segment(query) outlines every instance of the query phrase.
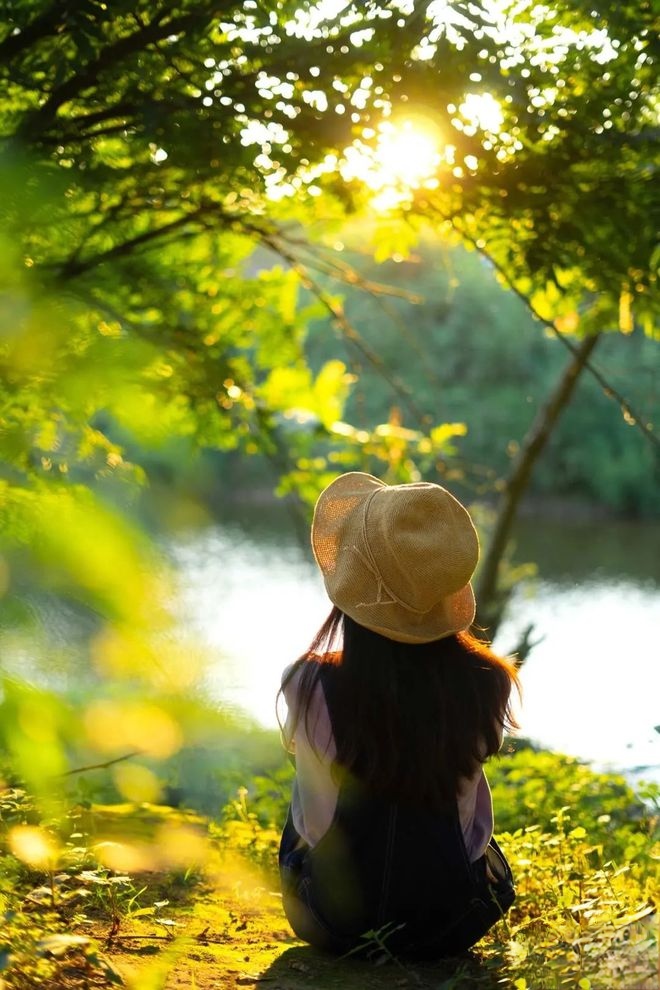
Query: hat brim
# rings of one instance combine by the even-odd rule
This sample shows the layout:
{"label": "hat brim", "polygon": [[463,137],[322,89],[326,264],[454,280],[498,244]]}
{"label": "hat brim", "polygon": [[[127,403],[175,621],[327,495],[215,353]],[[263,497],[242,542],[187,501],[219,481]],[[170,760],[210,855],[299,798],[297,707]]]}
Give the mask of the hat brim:
{"label": "hat brim", "polygon": [[394,602],[368,604],[365,608],[353,607],[348,601],[342,605],[338,600],[334,602],[341,610],[359,624],[389,639],[403,643],[418,644],[432,642],[468,629],[474,621],[476,608],[474,595],[471,584],[442,600],[436,607],[421,615],[414,615]]}

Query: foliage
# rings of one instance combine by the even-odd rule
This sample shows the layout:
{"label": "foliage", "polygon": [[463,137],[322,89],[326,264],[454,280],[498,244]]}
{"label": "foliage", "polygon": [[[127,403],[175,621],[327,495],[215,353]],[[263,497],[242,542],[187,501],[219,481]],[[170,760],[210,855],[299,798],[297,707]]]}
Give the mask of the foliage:
{"label": "foliage", "polygon": [[[501,482],[540,405],[550,393],[566,359],[563,346],[534,321],[520,299],[498,285],[491,264],[473,252],[449,248],[436,238],[426,237],[408,258],[382,264],[381,275],[391,287],[407,292],[416,302],[398,297],[374,297],[355,287],[346,289],[345,312],[363,339],[386,367],[395,367],[403,390],[383,377],[380,367],[369,361],[347,338],[341,342],[341,357],[357,379],[346,402],[346,417],[360,430],[385,419],[395,405],[405,426],[414,428],[443,419],[464,422],[466,431],[452,451],[452,436],[444,450],[436,448],[426,462],[409,446],[409,450],[423,470],[449,479],[469,499],[487,497]],[[530,481],[530,494],[580,498],[626,514],[654,513],[658,465],[651,445],[589,376],[584,374],[569,408],[565,413]],[[601,341],[594,364],[622,394],[634,397],[641,417],[652,424],[660,412],[654,372],[657,361],[657,344],[638,331],[624,338],[611,336]],[[312,368],[338,353],[327,322],[312,322],[306,348]],[[356,253],[356,263],[367,278],[375,278],[376,267]]]}
{"label": "foliage", "polygon": [[[77,842],[82,836],[69,827],[72,841],[61,843],[61,830],[53,821],[41,823],[34,803],[22,788],[6,787],[0,793],[0,855],[3,867],[0,905],[3,915],[1,958],[0,968],[7,985],[20,990],[44,982],[46,986],[55,986],[62,975],[62,964],[70,970],[71,985],[77,985],[76,974],[92,986],[120,982],[84,931],[85,906],[96,883],[110,885],[114,891],[131,883],[128,877],[105,878],[102,871],[92,869],[88,852]],[[115,917],[118,909],[116,895],[113,899]]]}
{"label": "foliage", "polygon": [[221,843],[222,848],[236,851],[269,875],[271,882],[277,883],[277,851],[281,829],[271,820],[264,824],[248,804],[248,788],[239,787],[235,798],[231,799],[224,808],[219,824],[211,832]]}
{"label": "foliage", "polygon": [[[499,986],[505,978],[512,987],[544,990],[560,986],[629,988],[633,978],[643,987],[652,975],[657,951],[656,915],[660,905],[659,835],[660,789],[656,784],[643,786],[644,804],[622,777],[595,772],[575,759],[523,746],[490,764],[489,775],[496,812],[497,834],[511,862],[517,886],[517,901],[506,919],[480,943],[481,970],[467,972],[468,984],[478,986],[488,972],[496,973]],[[289,765],[276,776],[256,778],[250,790],[242,788],[236,800],[229,803],[224,814],[237,825],[243,852],[263,867],[268,842],[273,862],[288,797]]]}
{"label": "foliage", "polygon": [[[657,911],[658,895],[657,877],[631,875],[625,861],[614,862],[603,856],[601,838],[597,829],[589,831],[573,821],[559,808],[550,831],[544,832],[533,826],[502,837],[517,883],[518,898],[507,920],[508,930],[504,949],[507,954],[513,985],[546,988],[564,985],[625,988],[638,983],[643,986],[653,973],[657,951],[657,937],[653,929],[653,914]],[[492,942],[485,951],[496,949]]]}
{"label": "foliage", "polygon": [[[279,212],[263,200],[268,190],[311,200],[326,187],[343,199],[363,196],[360,182],[336,182],[344,149],[355,140],[367,150],[377,144],[378,125],[385,116],[427,114],[452,149],[412,206],[450,217],[468,237],[487,237],[514,277],[531,279],[536,289],[553,284],[559,297],[581,278],[609,298],[627,291],[644,310],[654,232],[651,214],[655,76],[651,38],[653,15],[651,3],[627,4],[605,14],[584,3],[559,3],[553,7],[480,4],[437,12],[430,6],[394,2],[346,3],[340,13],[323,11],[315,3],[225,4],[220,15],[209,1],[106,6],[81,0],[62,9],[43,0],[6,11],[7,32],[0,43],[8,92],[1,125],[12,146],[30,147],[68,174],[71,241],[68,250],[50,252],[57,271],[69,278],[176,232],[253,230],[269,239]],[[485,94],[478,113],[469,116],[470,101]],[[636,238],[624,236],[634,226]]]}
{"label": "foliage", "polygon": [[43,981],[47,987],[110,986],[123,983],[107,958],[99,953],[97,928],[102,925],[106,946],[137,921],[147,920],[168,938],[176,923],[162,910],[176,900],[179,877],[189,878],[206,856],[205,831],[196,817],[169,809],[131,806],[71,805],[61,801],[46,817],[28,793],[21,787],[4,785],[0,792],[0,857],[1,869],[0,905],[3,921],[0,943],[0,970],[6,986],[22,990]]}
{"label": "foliage", "polygon": [[489,765],[488,776],[497,815],[497,829],[512,833],[519,829],[534,826],[543,830],[549,829],[559,812],[591,834],[598,833],[606,853],[624,862],[635,860],[635,847],[639,838],[648,835],[654,824],[653,809],[644,804],[623,777],[610,773],[599,773],[575,758],[524,747],[498,757]]}
{"label": "foliage", "polygon": [[[6,95],[0,120],[6,185],[14,191],[3,207],[6,236],[16,263],[7,270],[15,329],[8,367],[23,388],[8,395],[7,430],[19,445],[10,462],[35,460],[38,476],[70,471],[71,453],[103,463],[102,475],[131,473],[100,421],[109,415],[152,442],[173,432],[193,434],[205,445],[265,451],[281,459],[282,447],[272,433],[282,413],[294,427],[297,409],[316,417],[325,431],[334,420],[347,384],[340,367],[313,383],[299,345],[308,313],[296,306],[297,283],[312,284],[301,224],[309,231],[312,218],[333,246],[343,214],[369,200],[368,188],[346,171],[358,148],[365,158],[377,147],[383,122],[418,116],[447,143],[432,177],[395,201],[410,212],[408,229],[388,214],[368,231],[381,256],[405,253],[421,211],[489,251],[499,268],[536,309],[563,329],[631,328],[631,313],[651,329],[654,227],[652,217],[654,72],[650,4],[626,5],[604,18],[585,4],[481,6],[437,12],[430,6],[394,2],[346,3],[338,16],[310,3],[224,4],[220,16],[210,1],[104,6],[81,0],[64,7],[40,0],[6,10],[6,32],[0,43]],[[310,263],[339,276],[347,267],[326,248]],[[311,495],[314,464],[310,458],[293,480]],[[341,308],[327,294],[321,299],[342,332]],[[43,385],[54,356],[58,366],[54,393]],[[273,270],[273,251],[279,252],[287,267]],[[82,444],[79,431],[93,423]]]}

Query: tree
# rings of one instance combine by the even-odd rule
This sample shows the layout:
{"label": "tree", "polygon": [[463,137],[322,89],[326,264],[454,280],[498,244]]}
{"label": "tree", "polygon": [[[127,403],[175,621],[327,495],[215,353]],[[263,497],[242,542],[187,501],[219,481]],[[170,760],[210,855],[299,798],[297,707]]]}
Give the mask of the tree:
{"label": "tree", "polygon": [[[366,198],[362,183],[344,181],[339,170],[346,147],[355,142],[367,153],[378,144],[378,122],[410,112],[427,116],[449,144],[431,181],[414,190],[404,206],[410,218],[425,214],[450,223],[461,235],[486,250],[537,311],[566,330],[630,326],[631,310],[650,327],[653,248],[654,65],[651,44],[651,4],[625,5],[604,17],[585,3],[546,8],[453,4],[442,13],[429,3],[376,2],[339,4],[324,16],[315,3],[221,3],[101,4],[91,0],[49,5],[45,0],[6,9],[7,32],[0,45],[7,96],[0,124],[5,135],[5,163],[16,153],[30,155],[31,184],[60,180],[47,208],[22,219],[22,245],[34,276],[51,286],[72,288],[131,324],[131,333],[152,342],[157,319],[178,277],[194,298],[197,336],[179,326],[174,349],[196,347],[216,314],[207,314],[200,302],[219,286],[212,276],[256,242],[301,256],[291,225],[317,215],[317,192],[331,193],[339,204],[354,209]],[[221,287],[239,321],[235,288],[225,276]],[[212,272],[197,282],[184,262],[190,257],[194,273],[206,262]],[[161,313],[173,336],[179,310]],[[324,214],[342,216],[325,195]],[[132,292],[121,291],[122,278],[130,279]],[[199,379],[191,391],[209,393]]]}
{"label": "tree", "polygon": [[[446,148],[431,177],[400,202],[409,220],[432,216],[484,250],[539,314],[567,333],[630,326],[633,317],[652,329],[656,203],[653,191],[657,136],[653,123],[657,98],[650,3],[628,4],[603,12],[584,2],[543,7],[453,3],[440,11],[434,3],[380,2],[336,4],[325,10],[313,3],[177,3],[104,5],[91,0],[51,5],[44,0],[6,9],[7,32],[0,45],[7,96],[0,125],[7,138],[4,158],[28,150],[35,171],[60,172],[57,207],[49,201],[49,224],[38,211],[32,226],[23,219],[24,247],[37,276],[67,287],[93,284],[99,305],[117,301],[117,277],[144,267],[144,278],[127,309],[154,312],[173,279],[167,275],[168,259],[159,257],[161,272],[152,272],[155,251],[176,242],[176,276],[184,278],[181,245],[196,240],[196,269],[202,258],[217,271],[227,259],[218,243],[260,242],[284,253],[288,262],[307,257],[290,224],[318,217],[319,190],[326,222],[365,202],[364,184],[342,178],[345,149],[356,144],[366,155],[378,148],[381,122],[415,114],[440,131]],[[402,229],[388,221],[378,236],[386,253],[388,231],[400,244]],[[204,323],[199,303],[206,290],[191,281],[198,322]],[[131,332],[149,335],[137,320]]]}

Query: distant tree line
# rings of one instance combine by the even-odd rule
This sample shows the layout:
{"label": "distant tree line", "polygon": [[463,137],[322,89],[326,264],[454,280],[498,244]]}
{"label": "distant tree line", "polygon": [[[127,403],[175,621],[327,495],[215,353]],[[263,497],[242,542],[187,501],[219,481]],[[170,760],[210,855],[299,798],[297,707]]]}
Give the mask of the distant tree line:
{"label": "distant tree line", "polygon": [[[403,433],[436,423],[463,423],[467,430],[454,436],[451,451],[425,462],[425,477],[432,481],[448,478],[466,499],[493,502],[537,410],[551,390],[566,360],[564,348],[533,316],[517,296],[500,285],[489,262],[480,255],[427,238],[408,258],[379,264],[354,256],[352,261],[366,279],[394,290],[392,294],[366,293],[362,287],[341,287],[346,318],[359,336],[362,348],[345,335],[332,332],[330,315],[311,321],[304,348],[311,369],[318,373],[327,362],[341,360],[355,380],[348,391],[342,415],[357,430],[370,431],[393,420]],[[572,501],[627,517],[652,517],[658,515],[657,488],[660,477],[657,452],[632,421],[590,375],[581,377],[571,403],[559,421],[531,477],[526,499]],[[606,334],[600,341],[595,364],[618,391],[629,396],[649,424],[660,420],[660,385],[657,374],[657,342],[637,330],[628,335]],[[267,488],[273,472],[270,462],[241,463],[230,452],[214,462],[212,489],[224,479],[234,486]],[[170,455],[181,464],[182,448],[173,446],[159,463],[163,471]],[[320,443],[318,468],[329,467]],[[210,483],[202,474],[192,481],[201,489]]]}
{"label": "distant tree line", "polygon": [[[468,426],[450,470],[462,473],[466,494],[489,495],[505,475],[537,409],[549,393],[566,359],[564,349],[531,315],[515,295],[502,289],[487,261],[475,254],[427,243],[406,260],[388,262],[367,273],[420,297],[414,306],[404,299],[371,297],[362,291],[348,290],[345,310],[354,326],[390,369],[394,369],[430,422],[463,422]],[[657,453],[631,421],[590,376],[582,376],[571,403],[553,433],[530,481],[529,494],[573,498],[600,505],[625,516],[657,515],[660,468]],[[657,343],[638,330],[628,335],[610,334],[601,339],[594,361],[614,387],[631,398],[648,423],[660,423],[660,381],[657,374]],[[374,365],[365,360],[344,340],[339,346],[324,323],[316,323],[309,334],[309,353],[313,365],[338,354],[360,375],[347,400],[346,416],[352,424],[369,429],[374,423],[387,422],[392,406],[400,407],[404,423],[414,427],[402,398]]]}

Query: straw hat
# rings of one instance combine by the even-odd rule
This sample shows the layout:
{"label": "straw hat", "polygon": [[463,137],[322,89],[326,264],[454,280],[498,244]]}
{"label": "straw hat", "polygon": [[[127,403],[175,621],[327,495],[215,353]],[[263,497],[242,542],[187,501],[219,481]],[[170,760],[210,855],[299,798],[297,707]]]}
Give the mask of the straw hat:
{"label": "straw hat", "polygon": [[312,547],[331,601],[359,624],[393,640],[409,643],[429,642],[468,628],[474,619],[475,603],[470,581],[479,557],[478,537],[467,510],[449,492],[437,484],[421,483],[388,486],[369,474],[353,472],[340,476],[322,492],[316,504],[312,526]]}

